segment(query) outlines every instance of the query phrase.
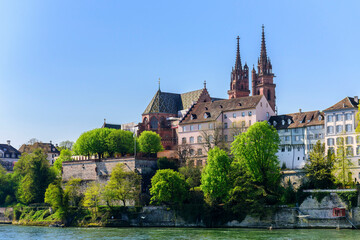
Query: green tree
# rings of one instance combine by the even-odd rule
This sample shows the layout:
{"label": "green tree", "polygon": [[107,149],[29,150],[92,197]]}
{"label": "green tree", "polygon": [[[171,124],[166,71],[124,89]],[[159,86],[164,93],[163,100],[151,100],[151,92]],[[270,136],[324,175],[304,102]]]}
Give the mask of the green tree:
{"label": "green tree", "polygon": [[207,165],[205,167],[201,176],[201,188],[204,193],[206,199],[210,204],[214,204],[221,203],[227,200],[231,187],[231,183],[229,177],[229,173],[231,164],[231,160],[226,152],[218,147],[214,147],[208,151]]}
{"label": "green tree", "polygon": [[12,178],[12,175],[6,172],[6,171],[0,164],[0,205],[7,204],[9,204],[15,200],[15,192],[17,183],[16,183],[14,178]]}
{"label": "green tree", "polygon": [[151,203],[157,202],[160,203],[173,203],[178,204],[182,203],[187,196],[188,192],[188,187],[183,175],[170,169],[161,169],[163,170],[158,170],[154,176],[151,180],[152,187],[150,188],[150,192],[152,196],[151,199]]}
{"label": "green tree", "polygon": [[269,126],[265,120],[264,122],[258,122],[248,128],[248,131],[236,137],[234,142],[232,144],[232,153],[236,161],[243,165],[246,170],[253,180],[265,188],[266,192],[272,192],[278,189],[280,182],[280,168],[278,159],[276,155],[279,145],[280,140],[277,131],[273,126]]}
{"label": "green tree", "polygon": [[19,179],[19,186],[17,190],[17,199],[26,204],[35,203],[40,203],[44,201],[44,195],[46,190],[48,186],[55,178],[55,173],[50,167],[49,161],[46,159],[46,155],[42,149],[36,149],[33,153],[29,154],[23,153],[18,162],[14,165],[14,173]]}
{"label": "green tree", "polygon": [[48,188],[46,189],[44,202],[50,204],[55,210],[59,209],[63,209],[65,205],[64,204],[64,192],[60,184],[60,181],[56,181],[56,182],[49,184]]}
{"label": "green tree", "polygon": [[118,200],[122,201],[123,205],[126,206],[126,201],[134,201],[138,199],[140,193],[141,177],[140,175],[134,172],[130,171],[124,171],[125,165],[123,164],[118,164],[113,168],[110,179],[105,188],[105,191],[108,197],[109,195],[111,200]]}
{"label": "green tree", "polygon": [[78,154],[82,155],[86,155],[88,156],[97,154],[100,160],[104,155],[105,153],[109,153],[107,139],[109,135],[112,131],[116,131],[114,129],[104,128],[100,128],[98,129],[94,129],[84,133],[79,137],[74,146],[74,151]]}
{"label": "green tree", "polygon": [[332,153],[330,151],[326,156],[325,151],[325,144],[318,141],[317,142],[310,154],[309,160],[307,160],[304,169],[307,171],[306,176],[308,177],[310,186],[312,188],[318,188],[322,189],[327,188],[331,188],[334,184],[335,179],[333,174],[334,170],[334,165],[335,161]]}
{"label": "green tree", "polygon": [[356,132],[358,132],[359,134],[360,130],[360,103],[358,106],[359,108],[357,113],[356,114],[356,121],[357,123]]}
{"label": "green tree", "polygon": [[133,154],[134,152],[134,138],[133,133],[129,131],[119,130],[114,130],[108,135],[107,140],[109,152],[110,155],[113,155],[114,153],[118,153],[124,156],[127,154]]}
{"label": "green tree", "polygon": [[85,193],[84,196],[83,206],[90,209],[93,217],[95,220],[98,214],[98,209],[101,199],[102,192],[102,188],[100,184],[96,182],[92,182],[87,188]]}
{"label": "green tree", "polygon": [[342,185],[343,189],[347,185],[352,181],[351,171],[350,170],[353,164],[352,163],[349,157],[351,157],[352,153],[347,151],[344,140],[344,137],[338,137],[336,141],[337,141],[337,148],[336,152],[335,161],[334,174],[336,178],[336,182]]}
{"label": "green tree", "polygon": [[201,169],[198,167],[189,166],[186,166],[179,168],[179,172],[184,176],[189,187],[194,190],[194,188],[200,186],[201,182]]}
{"label": "green tree", "polygon": [[72,178],[65,184],[64,193],[68,201],[68,204],[69,206],[78,207],[80,206],[82,201],[84,197],[84,195],[81,191],[81,184],[82,180],[78,178]]}
{"label": "green tree", "polygon": [[146,154],[156,154],[156,153],[164,150],[162,145],[161,142],[161,138],[157,133],[150,131],[143,131],[138,139],[140,151]]}
{"label": "green tree", "polygon": [[62,163],[65,161],[72,161],[72,151],[68,149],[62,149],[60,153],[60,155],[56,160],[53,167],[57,170],[57,172],[61,174],[62,170]]}

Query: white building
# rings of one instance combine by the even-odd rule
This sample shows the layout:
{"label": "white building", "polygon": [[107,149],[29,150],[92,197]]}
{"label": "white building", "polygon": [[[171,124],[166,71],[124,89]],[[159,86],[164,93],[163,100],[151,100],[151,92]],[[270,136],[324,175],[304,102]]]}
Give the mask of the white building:
{"label": "white building", "polygon": [[275,115],[275,114],[265,97],[262,95],[256,95],[258,96],[253,96],[237,98],[226,100],[221,100],[210,102],[200,102],[194,105],[179,123],[178,135],[179,147],[184,147],[184,151],[189,151],[191,157],[194,161],[196,165],[202,165],[206,164],[206,159],[208,148],[207,146],[210,142],[211,146],[221,143],[225,144],[225,147],[229,147],[235,136],[244,131],[250,126],[256,122],[264,121],[268,121],[271,116]]}
{"label": "white building", "polygon": [[301,109],[298,113],[286,114],[287,115],[272,116],[269,120],[269,124],[275,127],[279,133],[280,143],[278,154],[281,167],[285,163],[286,168],[295,169],[300,169],[304,167],[306,161],[309,157],[309,154],[316,142],[320,140],[323,144],[324,140],[324,115],[319,111],[301,112]]}
{"label": "white building", "polygon": [[360,176],[360,133],[356,133],[355,130],[357,126],[356,115],[358,111],[359,101],[358,96],[354,97],[347,97],[343,99],[334,105],[324,110],[325,116],[325,123],[326,135],[325,133],[326,150],[330,149],[336,153],[337,148],[341,143],[342,138],[345,145],[346,153],[351,160],[353,164],[352,172],[354,180],[359,182]]}
{"label": "white building", "polygon": [[13,169],[14,164],[18,161],[21,155],[21,153],[16,149],[10,145],[10,139],[9,141],[8,139],[7,144],[0,144],[0,163],[6,170],[10,171],[14,170]]}

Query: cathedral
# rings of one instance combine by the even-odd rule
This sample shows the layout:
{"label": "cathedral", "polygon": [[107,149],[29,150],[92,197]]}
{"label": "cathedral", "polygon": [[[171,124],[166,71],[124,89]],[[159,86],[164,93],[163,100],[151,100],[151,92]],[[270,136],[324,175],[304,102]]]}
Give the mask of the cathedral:
{"label": "cathedral", "polygon": [[[240,54],[239,37],[237,37],[237,46],[235,64],[231,71],[230,88],[228,91],[228,100],[211,97],[207,90],[205,82],[203,89],[181,94],[164,92],[160,90],[160,85],[158,90],[146,108],[142,115],[142,122],[138,124],[139,128],[138,134],[146,130],[156,131],[161,137],[163,146],[165,150],[176,150],[178,146],[179,132],[179,126],[190,116],[196,116],[191,112],[198,111],[200,103],[207,104],[207,113],[211,112],[212,103],[221,101],[220,106],[232,106],[232,108],[238,108],[236,104],[247,103],[242,107],[246,106],[253,107],[260,103],[269,108],[262,111],[265,118],[261,120],[267,120],[270,116],[275,115],[276,103],[275,85],[273,81],[274,75],[272,72],[272,67],[271,62],[267,55],[264,28],[262,25],[261,49],[256,71],[254,67],[251,72],[252,89],[250,97],[249,78],[249,69],[246,63],[243,67]],[[250,125],[252,120],[247,120]],[[266,100],[262,100],[261,94]],[[253,122],[260,120],[256,118]],[[205,122],[210,121],[209,117]],[[229,111],[233,109],[226,109]]]}

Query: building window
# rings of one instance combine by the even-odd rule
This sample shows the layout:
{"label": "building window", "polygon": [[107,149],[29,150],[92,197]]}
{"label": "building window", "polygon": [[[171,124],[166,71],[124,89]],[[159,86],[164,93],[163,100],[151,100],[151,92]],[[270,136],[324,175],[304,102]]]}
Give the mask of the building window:
{"label": "building window", "polygon": [[360,142],[360,135],[356,136],[356,143],[359,144]]}
{"label": "building window", "polygon": [[352,130],[352,124],[346,124],[345,127],[346,132],[351,132]]}
{"label": "building window", "polygon": [[351,120],[352,118],[352,114],[350,113],[346,113],[345,116],[345,120]]}
{"label": "building window", "polygon": [[227,142],[228,140],[228,135],[224,135],[224,141]]}
{"label": "building window", "polygon": [[330,134],[334,133],[334,127],[332,126],[328,126],[327,129],[327,133]]}
{"label": "building window", "polygon": [[190,131],[193,131],[194,130],[194,126],[192,125],[190,125]]}
{"label": "building window", "polygon": [[245,117],[245,112],[243,112],[241,113],[242,117]]}
{"label": "building window", "polygon": [[329,122],[333,122],[333,115],[329,115],[328,117],[327,115],[327,121]]}
{"label": "building window", "polygon": [[150,128],[153,129],[158,129],[158,122],[157,118],[153,117],[152,119],[151,117],[150,124]]}
{"label": "building window", "polygon": [[269,112],[267,112],[266,115],[267,118],[271,117],[270,116]]}
{"label": "building window", "polygon": [[250,110],[248,113],[248,116],[252,116],[252,112]]}
{"label": "building window", "polygon": [[209,123],[209,129],[213,129],[214,127],[213,123]]}
{"label": "building window", "polygon": [[285,136],[285,141],[290,141],[290,136]]}
{"label": "building window", "polygon": [[203,164],[202,165],[202,160],[197,160],[196,162],[196,166],[202,166]]}
{"label": "building window", "polygon": [[189,140],[190,144],[193,144],[194,142],[194,137],[190,137]]}
{"label": "building window", "polygon": [[191,156],[195,155],[195,153],[194,149],[190,149],[189,152]]}
{"label": "building window", "polygon": [[198,136],[197,138],[197,142],[200,143],[202,143],[202,136]]}
{"label": "building window", "polygon": [[334,146],[334,139],[332,138],[328,138],[327,141],[328,146]]}
{"label": "building window", "polygon": [[242,121],[241,123],[241,127],[245,127],[245,121]]}
{"label": "building window", "polygon": [[210,135],[209,138],[208,138],[210,143],[212,143],[214,139],[212,135]]}
{"label": "building window", "polygon": [[289,129],[285,129],[285,132],[289,132]]}
{"label": "building window", "polygon": [[343,126],[341,125],[337,125],[336,127],[336,131],[337,133],[341,133],[343,130]]}
{"label": "building window", "polygon": [[197,155],[200,156],[202,156],[203,155],[202,150],[203,149],[198,149],[197,151]]}
{"label": "building window", "polygon": [[[356,153],[359,157],[360,153],[360,146],[357,146],[356,151]],[[359,160],[360,162],[360,159]]]}
{"label": "building window", "polygon": [[308,137],[308,139],[313,139],[314,137],[314,135],[313,134],[309,134]]}
{"label": "building window", "polygon": [[281,152],[285,152],[285,147],[283,147],[285,146],[281,147]]}
{"label": "building window", "polygon": [[349,145],[346,149],[346,156],[353,156],[353,148],[350,146]]}
{"label": "building window", "polygon": [[337,114],[336,117],[336,121],[342,121],[342,114]]}
{"label": "building window", "polygon": [[182,139],[182,144],[186,144],[186,138],[184,136]]}
{"label": "building window", "polygon": [[186,126],[183,126],[182,129],[183,132],[186,132]]}
{"label": "building window", "polygon": [[298,145],[297,150],[300,151],[301,147],[299,146]]}
{"label": "building window", "polygon": [[227,119],[227,115],[225,113],[224,115],[224,119]]}
{"label": "building window", "polygon": [[340,137],[336,138],[336,144],[339,145],[343,145],[344,144],[344,140],[343,137]]}
{"label": "building window", "polygon": [[346,144],[353,144],[353,137],[349,136],[347,136],[346,139]]}
{"label": "building window", "polygon": [[287,147],[288,152],[290,152],[292,149],[292,147],[290,146]]}
{"label": "building window", "polygon": [[300,136],[295,136],[295,141],[300,141]]}
{"label": "building window", "polygon": [[251,120],[249,120],[249,126],[251,126]]}
{"label": "building window", "polygon": [[236,113],[233,113],[233,118],[236,118]]}
{"label": "building window", "polygon": [[198,124],[198,130],[201,130],[202,126],[201,124]]}
{"label": "building window", "polygon": [[228,123],[224,123],[224,128],[227,129],[228,127]]}
{"label": "building window", "polygon": [[330,153],[334,154],[335,152],[333,147],[329,147],[328,150]]}

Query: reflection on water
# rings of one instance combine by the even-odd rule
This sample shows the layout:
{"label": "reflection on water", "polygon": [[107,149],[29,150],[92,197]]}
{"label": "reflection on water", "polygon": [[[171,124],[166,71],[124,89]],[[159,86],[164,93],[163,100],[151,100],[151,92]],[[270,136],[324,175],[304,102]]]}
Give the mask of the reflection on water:
{"label": "reflection on water", "polygon": [[38,227],[22,226],[4,225],[0,225],[0,239],[16,239],[20,240],[35,239],[48,239],[69,240],[84,239],[88,240],[95,239],[212,239],[299,239],[321,239],[325,240],[334,239],[360,239],[360,231],[356,230],[313,229],[272,230],[244,229],[210,229],[188,228],[60,228]]}

